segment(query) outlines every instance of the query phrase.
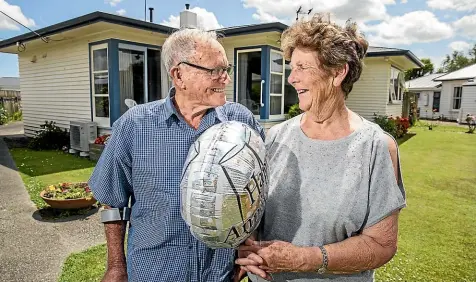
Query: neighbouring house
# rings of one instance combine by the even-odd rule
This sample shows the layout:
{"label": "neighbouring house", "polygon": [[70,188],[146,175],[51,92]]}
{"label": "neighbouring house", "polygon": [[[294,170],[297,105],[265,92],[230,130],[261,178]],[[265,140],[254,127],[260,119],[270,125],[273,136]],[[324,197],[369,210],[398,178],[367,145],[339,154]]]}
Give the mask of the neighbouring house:
{"label": "neighbouring house", "polygon": [[[164,98],[172,85],[161,61],[161,47],[173,28],[145,21],[99,12],[96,12],[40,29],[36,33],[28,33],[0,42],[0,52],[18,54],[23,101],[25,133],[31,136],[45,120],[53,120],[60,126],[68,129],[71,121],[86,120],[97,122],[99,133],[109,132],[112,124],[127,110],[126,99],[131,99],[140,104]],[[232,81],[226,90],[228,100],[244,104],[251,110],[266,128],[283,121],[290,106],[297,103],[297,94],[287,81],[291,70],[279,48],[280,35],[288,27],[284,24],[276,22],[223,28],[215,31],[222,35],[220,40],[224,47],[229,61],[235,66]],[[370,47],[365,62],[365,66],[360,80],[355,86],[347,101],[349,107],[366,118],[372,119],[374,114],[401,116],[404,86],[403,71],[424,66],[411,51],[384,47]],[[181,26],[192,27],[197,25],[197,16],[187,8],[179,14]]]}
{"label": "neighbouring house", "polygon": [[0,77],[0,107],[6,110],[8,115],[11,115],[21,109],[21,105],[20,104],[21,100],[20,83],[20,79],[17,77]]}
{"label": "neighbouring house", "polygon": [[439,118],[446,120],[457,121],[461,123],[465,123],[466,114],[476,114],[476,89],[474,81],[476,77],[476,63],[456,71],[444,74],[433,74],[405,82],[408,90],[408,91],[415,93],[419,96],[418,105],[420,112],[420,117],[427,118]]}
{"label": "neighbouring house", "polygon": [[435,74],[429,74],[406,82],[406,86],[408,91],[416,94],[417,103],[418,107],[418,114],[420,118],[429,119],[435,118],[439,115],[440,107],[441,96],[442,86],[442,82],[438,81],[434,81],[435,78],[445,75],[445,73],[439,73]]}

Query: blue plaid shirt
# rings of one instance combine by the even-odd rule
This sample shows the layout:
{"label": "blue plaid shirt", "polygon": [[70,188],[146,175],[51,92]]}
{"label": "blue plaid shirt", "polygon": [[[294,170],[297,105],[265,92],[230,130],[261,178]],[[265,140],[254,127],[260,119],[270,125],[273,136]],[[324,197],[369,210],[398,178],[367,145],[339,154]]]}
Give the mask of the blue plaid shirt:
{"label": "blue plaid shirt", "polygon": [[114,207],[127,207],[130,196],[132,200],[132,209],[128,239],[127,262],[129,281],[160,282],[176,281],[205,282],[231,281],[234,266],[235,252],[231,249],[211,249],[193,237],[180,212],[180,181],[182,169],[188,153],[189,148],[198,136],[213,125],[228,120],[236,120],[247,124],[258,131],[264,140],[264,131],[247,108],[237,103],[227,103],[223,106],[209,110],[203,118],[198,130],[191,128],[177,112],[171,99],[175,92],[173,88],[166,99],[133,107],[129,110],[114,123],[112,134],[98,162],[89,182],[96,199],[101,203]]}

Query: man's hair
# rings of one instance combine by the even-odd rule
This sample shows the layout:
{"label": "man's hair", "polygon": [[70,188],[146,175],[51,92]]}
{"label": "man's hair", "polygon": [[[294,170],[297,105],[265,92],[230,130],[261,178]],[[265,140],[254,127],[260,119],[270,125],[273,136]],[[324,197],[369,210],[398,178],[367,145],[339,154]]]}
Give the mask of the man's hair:
{"label": "man's hair", "polygon": [[332,75],[335,70],[341,68],[347,63],[349,67],[348,73],[342,83],[341,87],[346,97],[351,92],[353,85],[360,77],[363,66],[363,60],[366,54],[368,47],[368,43],[358,31],[356,23],[348,21],[344,28],[328,20],[328,14],[316,14],[309,20],[301,20],[297,22],[284,31],[281,37],[281,47],[287,60],[290,60],[293,52],[297,48],[302,48],[315,51],[322,68],[327,75]]}
{"label": "man's hair", "polygon": [[217,40],[217,35],[215,32],[192,28],[185,28],[177,31],[173,33],[167,38],[162,47],[162,59],[164,63],[167,73],[169,74],[172,67],[182,61],[186,61],[193,55],[196,48],[196,42],[211,43]]}

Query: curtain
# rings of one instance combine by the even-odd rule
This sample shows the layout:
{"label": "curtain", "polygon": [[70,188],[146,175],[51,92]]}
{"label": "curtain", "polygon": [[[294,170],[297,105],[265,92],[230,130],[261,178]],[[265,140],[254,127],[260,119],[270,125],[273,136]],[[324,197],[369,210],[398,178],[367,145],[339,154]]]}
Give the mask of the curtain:
{"label": "curtain", "polygon": [[128,109],[125,103],[125,99],[130,99],[134,100],[134,85],[132,64],[133,60],[132,59],[132,55],[131,51],[127,50],[119,50],[119,65],[120,87],[120,97],[121,105],[120,107],[121,111],[121,115],[125,113]]}

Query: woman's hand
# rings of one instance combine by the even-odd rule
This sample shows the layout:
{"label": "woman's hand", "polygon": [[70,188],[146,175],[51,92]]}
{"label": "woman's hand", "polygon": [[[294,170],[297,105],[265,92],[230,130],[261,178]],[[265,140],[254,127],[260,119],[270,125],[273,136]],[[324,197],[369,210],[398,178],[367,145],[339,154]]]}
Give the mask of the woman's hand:
{"label": "woman's hand", "polygon": [[269,279],[270,277],[268,273],[285,272],[293,272],[312,271],[314,263],[308,249],[296,246],[290,243],[282,241],[269,241],[259,242],[248,239],[239,249],[239,257],[235,262],[248,271],[265,279]]}

